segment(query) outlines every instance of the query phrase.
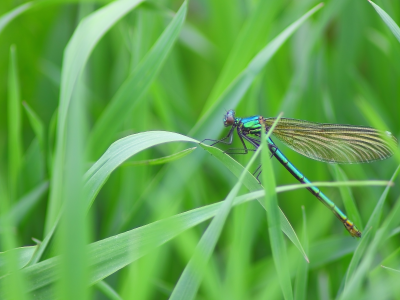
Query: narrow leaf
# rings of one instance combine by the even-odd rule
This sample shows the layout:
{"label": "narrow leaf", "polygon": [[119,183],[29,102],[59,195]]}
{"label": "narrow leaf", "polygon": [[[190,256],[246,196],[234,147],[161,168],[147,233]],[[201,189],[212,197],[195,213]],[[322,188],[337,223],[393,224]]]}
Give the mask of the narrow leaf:
{"label": "narrow leaf", "polygon": [[22,153],[23,149],[22,145],[21,116],[21,111],[20,107],[21,103],[20,89],[18,75],[18,69],[15,45],[10,48],[10,59],[8,79],[8,158],[9,164],[8,168],[9,172],[9,180],[11,199],[15,200],[16,192],[17,178],[22,160]]}
{"label": "narrow leaf", "polygon": [[39,117],[28,104],[27,102],[23,102],[23,106],[28,116],[28,119],[37,139],[38,139],[41,150],[45,153],[45,129],[44,125],[42,121]]}
{"label": "narrow leaf", "polygon": [[271,134],[278,123],[282,114],[281,114],[273,123],[266,134],[265,124],[263,124],[261,139],[263,147],[262,154],[262,175],[265,192],[265,196],[264,201],[266,209],[270,242],[274,264],[278,279],[284,299],[290,300],[293,299],[293,293],[287,254],[285,242],[282,235],[280,225],[279,210],[277,197],[275,189],[276,187],[274,173],[270,157],[271,153],[268,143],[268,140]]}
{"label": "narrow leaf", "polygon": [[21,14],[29,9],[33,4],[33,2],[28,2],[18,6],[9,12],[5,14],[0,17],[0,34],[4,28],[15,18]]}
{"label": "narrow leaf", "polygon": [[[295,300],[304,300],[308,298],[306,298],[307,292],[308,275],[309,267],[309,263],[302,259],[298,261],[297,271],[296,273],[294,291],[294,296]],[[303,245],[306,252],[308,253],[309,249],[308,248],[309,243],[307,231],[307,221],[306,216],[305,209],[306,208],[302,207],[303,223],[302,245]]]}
{"label": "narrow leaf", "polygon": [[400,29],[399,27],[387,13],[376,4],[373,2],[369,0],[370,3],[382,19],[388,27],[392,32],[399,42],[400,42]]}
{"label": "narrow leaf", "polygon": [[[43,196],[48,189],[49,184],[47,181],[40,184],[16,202],[10,209],[9,214],[14,221],[16,225],[20,223],[23,219],[35,206]],[[2,221],[2,218],[0,218],[0,225]]]}

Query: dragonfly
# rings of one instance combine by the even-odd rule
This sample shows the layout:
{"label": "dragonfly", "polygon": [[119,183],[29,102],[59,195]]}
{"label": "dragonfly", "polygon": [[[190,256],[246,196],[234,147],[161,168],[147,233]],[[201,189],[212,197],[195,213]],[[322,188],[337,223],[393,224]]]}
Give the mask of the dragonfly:
{"label": "dragonfly", "polygon": [[[295,119],[281,118],[273,131],[272,135],[296,152],[312,159],[329,163],[349,164],[356,163],[366,163],[386,159],[392,156],[397,146],[397,139],[388,131],[382,131],[370,127],[336,124],[318,123]],[[260,146],[263,127],[267,133],[277,118],[265,118],[259,115],[243,118],[235,117],[235,110],[227,110],[223,120],[225,127],[231,127],[227,136],[219,140],[212,140],[214,145],[220,143],[231,145],[235,130],[243,146],[241,149],[228,149],[227,154],[246,154],[250,151],[254,151]],[[335,204],[316,186],[308,186],[307,189],[332,212],[342,223],[351,236],[361,238],[361,232]],[[267,141],[270,152],[301,184],[312,184],[286,157],[279,149],[270,137]],[[255,148],[247,148],[245,141],[251,144]]]}

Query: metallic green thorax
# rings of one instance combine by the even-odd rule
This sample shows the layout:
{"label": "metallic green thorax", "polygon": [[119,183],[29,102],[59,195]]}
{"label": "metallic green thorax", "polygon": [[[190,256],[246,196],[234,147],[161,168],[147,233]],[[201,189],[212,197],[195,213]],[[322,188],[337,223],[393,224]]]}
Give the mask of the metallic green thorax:
{"label": "metallic green thorax", "polygon": [[241,118],[235,118],[237,123],[243,128],[241,128],[243,132],[250,134],[262,133],[261,132],[261,130],[262,126],[259,121],[260,120],[260,116],[251,116],[253,117]]}

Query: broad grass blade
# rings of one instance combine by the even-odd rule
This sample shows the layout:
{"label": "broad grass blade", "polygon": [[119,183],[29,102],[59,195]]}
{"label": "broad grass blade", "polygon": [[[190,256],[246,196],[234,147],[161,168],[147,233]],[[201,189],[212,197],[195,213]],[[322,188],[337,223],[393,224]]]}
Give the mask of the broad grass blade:
{"label": "broad grass blade", "polygon": [[2,277],[8,273],[7,266],[7,261],[9,258],[9,251],[14,252],[14,257],[16,257],[17,265],[18,269],[21,269],[26,266],[32,257],[37,247],[35,246],[30,246],[28,247],[15,248],[4,252],[0,252],[0,277]]}
{"label": "broad grass blade", "polygon": [[96,11],[81,21],[78,27],[75,31],[67,46],[64,54],[62,72],[61,83],[60,100],[58,114],[55,157],[52,174],[51,183],[51,188],[45,228],[45,235],[49,232],[56,221],[57,216],[60,210],[63,190],[64,174],[66,143],[66,124],[73,93],[79,78],[93,49],[104,34],[119,20],[126,14],[142,2],[141,0],[118,0]]}

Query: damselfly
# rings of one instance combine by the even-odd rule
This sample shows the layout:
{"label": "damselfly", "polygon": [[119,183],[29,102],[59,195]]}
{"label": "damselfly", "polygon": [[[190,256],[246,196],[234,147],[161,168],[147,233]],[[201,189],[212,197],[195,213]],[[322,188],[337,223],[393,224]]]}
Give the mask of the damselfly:
{"label": "damselfly", "polygon": [[[397,146],[397,139],[389,132],[368,127],[334,124],[323,124],[293,119],[281,118],[276,126],[272,134],[293,150],[312,159],[330,163],[362,163],[385,159],[393,155],[393,151]],[[260,145],[261,132],[264,125],[267,132],[277,118],[265,118],[261,116],[255,116],[244,118],[237,118],[233,110],[229,110],[224,117],[224,125],[231,128],[227,136],[220,140],[212,140],[216,143],[232,144],[235,128],[244,149],[231,149],[225,153],[232,154],[245,154],[249,151],[255,151]],[[315,186],[307,187],[310,192],[334,213],[353,237],[361,237],[361,233],[354,224],[334,203]],[[270,137],[267,142],[273,156],[301,183],[311,183],[285,156],[278,148]],[[249,142],[255,149],[247,148],[245,141]]]}

